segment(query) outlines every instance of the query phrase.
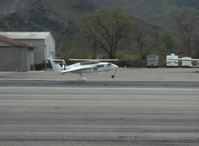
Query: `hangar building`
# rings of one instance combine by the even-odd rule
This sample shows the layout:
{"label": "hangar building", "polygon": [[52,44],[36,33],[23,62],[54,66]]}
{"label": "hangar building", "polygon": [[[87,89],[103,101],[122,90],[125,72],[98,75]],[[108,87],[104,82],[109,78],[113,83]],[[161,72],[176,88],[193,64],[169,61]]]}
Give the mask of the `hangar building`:
{"label": "hangar building", "polygon": [[35,46],[34,53],[34,64],[39,64],[43,62],[44,60],[53,59],[55,58],[55,40],[53,36],[50,32],[0,32],[0,35],[2,35],[13,39],[16,40],[23,42],[32,46]]}
{"label": "hangar building", "polygon": [[31,65],[35,64],[34,63],[34,47],[25,43],[15,40],[9,38],[4,36],[0,35],[0,71],[26,71],[31,70]]}

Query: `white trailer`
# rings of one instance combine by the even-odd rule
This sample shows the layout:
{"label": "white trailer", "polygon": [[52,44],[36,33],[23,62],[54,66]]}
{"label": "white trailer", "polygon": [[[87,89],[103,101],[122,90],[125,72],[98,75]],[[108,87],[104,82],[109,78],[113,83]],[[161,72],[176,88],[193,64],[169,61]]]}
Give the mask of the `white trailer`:
{"label": "white trailer", "polygon": [[155,55],[147,55],[147,67],[153,67],[151,68],[159,67],[159,56]]}
{"label": "white trailer", "polygon": [[179,67],[179,59],[178,61],[179,57],[177,55],[173,54],[169,55],[167,55],[166,58],[166,66],[169,67]]}
{"label": "white trailer", "polygon": [[193,67],[193,65],[191,59],[193,58],[189,57],[182,57],[181,60],[182,61],[181,64],[182,67]]}

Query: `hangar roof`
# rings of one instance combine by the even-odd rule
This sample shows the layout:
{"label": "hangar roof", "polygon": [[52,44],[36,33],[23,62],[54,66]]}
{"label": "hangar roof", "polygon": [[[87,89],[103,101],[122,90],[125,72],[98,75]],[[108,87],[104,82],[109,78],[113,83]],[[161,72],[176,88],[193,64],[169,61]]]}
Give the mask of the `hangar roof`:
{"label": "hangar roof", "polygon": [[12,38],[13,39],[45,39],[52,34],[49,32],[0,32],[0,36],[1,35]]}
{"label": "hangar roof", "polygon": [[27,44],[20,41],[9,38],[4,36],[0,35],[0,40],[2,40],[8,42],[17,46],[25,47],[30,48],[35,48],[35,47]]}

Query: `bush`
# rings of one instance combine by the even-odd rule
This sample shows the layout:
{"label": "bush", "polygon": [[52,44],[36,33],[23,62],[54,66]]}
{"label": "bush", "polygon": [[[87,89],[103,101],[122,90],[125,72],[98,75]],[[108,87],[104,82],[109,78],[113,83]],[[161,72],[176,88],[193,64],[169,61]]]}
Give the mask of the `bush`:
{"label": "bush", "polygon": [[118,58],[119,60],[118,65],[124,67],[124,66],[129,67],[142,67],[143,65],[143,61],[141,55],[131,54],[121,54],[123,55],[119,55]]}

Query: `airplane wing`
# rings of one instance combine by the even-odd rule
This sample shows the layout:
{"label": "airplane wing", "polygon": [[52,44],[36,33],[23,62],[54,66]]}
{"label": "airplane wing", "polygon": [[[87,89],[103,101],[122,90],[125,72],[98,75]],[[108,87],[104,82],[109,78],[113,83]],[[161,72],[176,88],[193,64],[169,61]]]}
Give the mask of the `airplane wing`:
{"label": "airplane wing", "polygon": [[93,59],[78,59],[72,58],[68,60],[71,61],[80,61],[78,62],[87,61],[91,61]]}
{"label": "airplane wing", "polygon": [[199,59],[183,59],[186,61],[199,61]]}
{"label": "airplane wing", "polygon": [[68,60],[71,61],[81,61],[79,62],[86,61],[92,61],[90,62],[94,61],[99,62],[100,61],[104,62],[105,61],[119,61],[119,59],[78,59],[72,58]]}
{"label": "airplane wing", "polygon": [[189,59],[179,58],[177,59],[171,59],[169,60],[174,60],[187,61],[197,61],[198,63],[199,59]]}

